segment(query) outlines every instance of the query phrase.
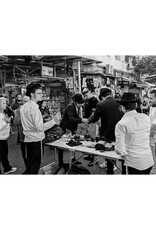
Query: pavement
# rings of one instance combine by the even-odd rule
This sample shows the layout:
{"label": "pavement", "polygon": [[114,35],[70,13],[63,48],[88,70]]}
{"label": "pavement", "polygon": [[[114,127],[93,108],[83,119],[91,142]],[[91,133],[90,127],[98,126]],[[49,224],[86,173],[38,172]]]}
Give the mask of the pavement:
{"label": "pavement", "polygon": [[[8,158],[10,163],[12,167],[17,167],[17,170],[13,173],[12,174],[20,175],[25,169],[24,163],[21,152],[20,145],[17,145],[17,129],[15,125],[13,128],[13,129],[15,133],[9,137],[8,142],[9,150],[9,154]],[[54,149],[48,146],[45,146],[45,149],[44,154],[42,157],[41,168],[50,164],[53,162],[54,162]],[[88,167],[88,165],[89,161],[87,161],[82,158],[80,161],[82,162],[82,166],[86,167],[90,172],[92,174],[106,174],[105,169],[100,169],[98,165],[98,163],[95,167]],[[68,152],[64,152],[64,162],[67,163],[69,162],[69,156]],[[56,167],[58,163],[58,159],[55,159],[55,167]],[[82,153],[77,153],[76,156],[77,159],[81,154]],[[64,174],[64,173],[63,169],[59,174]],[[11,174],[10,172],[9,176]],[[49,174],[48,172],[47,174]]]}

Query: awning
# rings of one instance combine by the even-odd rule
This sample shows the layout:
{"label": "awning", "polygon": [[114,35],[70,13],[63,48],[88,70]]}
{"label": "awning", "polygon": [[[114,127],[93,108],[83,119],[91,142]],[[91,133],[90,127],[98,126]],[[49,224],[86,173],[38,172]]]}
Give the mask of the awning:
{"label": "awning", "polygon": [[87,72],[81,72],[82,75],[99,75],[106,76],[102,73],[98,72],[89,72],[85,71]]}
{"label": "awning", "polygon": [[148,84],[147,83],[137,82],[136,85],[138,88],[144,88],[148,87]]}
{"label": "awning", "polygon": [[126,77],[121,77],[119,78],[115,78],[119,81],[131,82],[131,79]]}

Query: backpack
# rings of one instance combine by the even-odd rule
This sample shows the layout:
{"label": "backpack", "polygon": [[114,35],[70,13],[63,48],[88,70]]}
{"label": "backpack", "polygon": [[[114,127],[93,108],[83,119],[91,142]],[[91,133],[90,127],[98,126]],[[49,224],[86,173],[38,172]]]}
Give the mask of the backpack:
{"label": "backpack", "polygon": [[46,131],[45,132],[45,137],[44,141],[45,143],[49,143],[54,141],[60,138],[61,137],[63,132],[60,126],[56,125],[54,125],[54,126]]}

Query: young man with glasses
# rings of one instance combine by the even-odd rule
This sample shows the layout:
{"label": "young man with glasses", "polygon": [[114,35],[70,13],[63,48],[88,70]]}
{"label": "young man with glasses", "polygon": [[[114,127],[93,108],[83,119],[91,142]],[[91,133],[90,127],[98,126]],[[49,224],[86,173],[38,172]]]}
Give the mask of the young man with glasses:
{"label": "young man with glasses", "polygon": [[40,168],[42,151],[42,142],[45,137],[45,135],[44,131],[51,128],[52,127],[56,124],[59,124],[60,120],[60,113],[57,113],[53,118],[53,119],[45,123],[43,123],[43,118],[38,106],[37,102],[42,100],[42,89],[40,84],[34,83],[32,83],[27,86],[26,90],[26,96],[30,97],[30,101],[23,105],[20,111],[21,116],[21,120],[23,128],[23,132],[25,136],[24,142],[26,143],[27,153],[27,167],[25,173],[26,174],[38,174]]}

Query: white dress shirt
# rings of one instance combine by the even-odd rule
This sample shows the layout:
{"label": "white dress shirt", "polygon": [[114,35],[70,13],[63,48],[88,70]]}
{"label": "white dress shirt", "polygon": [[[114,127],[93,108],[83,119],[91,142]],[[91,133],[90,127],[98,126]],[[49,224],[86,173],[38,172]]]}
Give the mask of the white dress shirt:
{"label": "white dress shirt", "polygon": [[35,142],[42,141],[45,137],[44,131],[45,131],[55,125],[56,123],[53,118],[51,121],[44,123],[43,122],[43,118],[41,113],[38,107],[38,104],[31,100],[30,101],[26,103],[21,107],[20,111],[22,127],[23,127],[23,132],[25,136],[24,142]]}
{"label": "white dress shirt", "polygon": [[125,165],[140,170],[145,170],[152,166],[154,164],[151,150],[149,142],[149,139],[151,123],[149,117],[146,115],[142,113],[138,113],[134,110],[126,113],[122,118],[117,124],[115,130],[116,141],[115,146],[116,151],[122,155],[125,155]]}

